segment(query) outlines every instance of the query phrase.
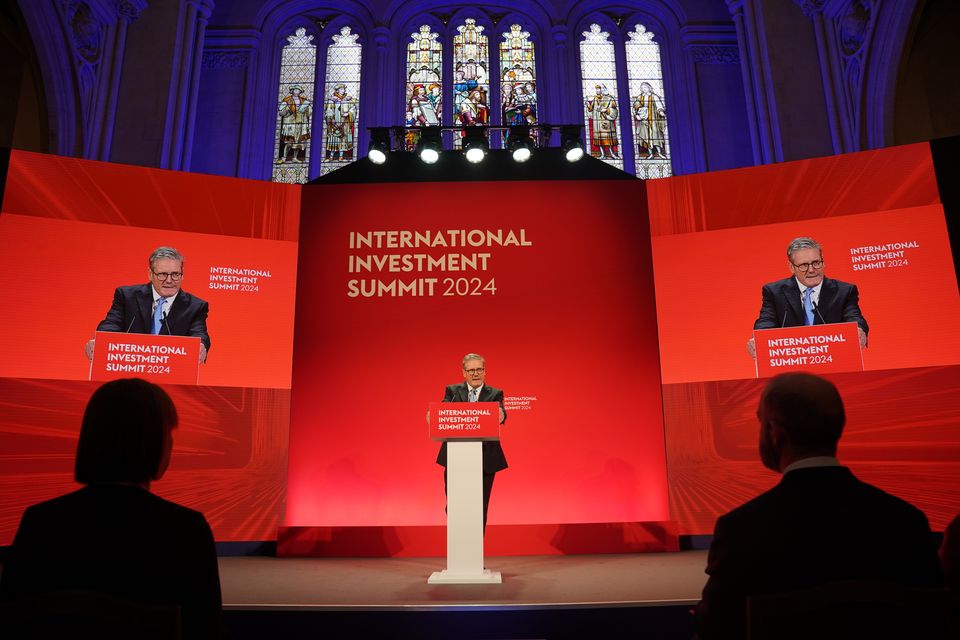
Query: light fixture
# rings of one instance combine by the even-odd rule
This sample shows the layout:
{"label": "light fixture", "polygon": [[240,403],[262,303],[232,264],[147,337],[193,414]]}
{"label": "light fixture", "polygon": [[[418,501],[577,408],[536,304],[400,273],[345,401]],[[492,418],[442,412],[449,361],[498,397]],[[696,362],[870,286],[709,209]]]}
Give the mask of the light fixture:
{"label": "light fixture", "polygon": [[509,142],[508,147],[514,160],[521,163],[529,160],[531,156],[534,145],[530,135],[530,130],[529,126],[517,125],[519,126],[511,126],[509,132]]}
{"label": "light fixture", "polygon": [[561,148],[567,161],[572,162],[579,161],[584,155],[584,150],[580,140],[580,125],[566,125],[561,128]]}
{"label": "light fixture", "polygon": [[371,141],[368,150],[368,158],[375,164],[380,165],[385,163],[390,152],[390,129],[385,127],[371,128]]}
{"label": "light fixture", "polygon": [[433,164],[438,161],[441,149],[441,131],[439,127],[432,127],[428,126],[420,129],[419,134],[419,141],[417,144],[417,151],[421,161],[427,164]]}
{"label": "light fixture", "polygon": [[463,142],[463,147],[465,151],[465,156],[468,161],[472,163],[478,163],[483,161],[489,148],[489,145],[483,127],[475,126],[466,127]]}

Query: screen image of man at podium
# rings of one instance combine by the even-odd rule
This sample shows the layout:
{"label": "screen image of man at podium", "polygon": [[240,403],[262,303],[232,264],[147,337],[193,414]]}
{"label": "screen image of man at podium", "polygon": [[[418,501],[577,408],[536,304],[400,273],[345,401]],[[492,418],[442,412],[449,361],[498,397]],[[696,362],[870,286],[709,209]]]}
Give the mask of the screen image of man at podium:
{"label": "screen image of man at podium", "polygon": [[[462,369],[465,382],[446,386],[442,402],[498,402],[500,407],[500,425],[506,421],[503,391],[485,384],[485,359],[476,353],[470,353],[463,357]],[[491,490],[496,472],[507,468],[507,462],[499,441],[488,441],[482,443],[483,495],[483,523],[485,528]],[[447,458],[446,443],[442,443],[436,462],[445,467],[444,480],[446,494],[447,472],[446,474]]]}
{"label": "screen image of man at podium", "polygon": [[[762,303],[758,318],[754,324],[754,330],[848,322],[857,322],[860,347],[867,348],[869,327],[859,307],[859,294],[856,285],[825,277],[823,256],[821,245],[810,237],[798,237],[791,241],[787,247],[788,267],[793,275],[785,279],[766,284],[762,288]],[[751,357],[756,357],[754,338],[750,338],[747,343],[747,350]]]}
{"label": "screen image of man at podium", "polygon": [[[99,331],[199,337],[201,341],[200,352],[200,363],[205,362],[211,343],[206,324],[209,307],[207,302],[181,289],[184,272],[184,257],[176,249],[169,247],[159,247],[151,253],[148,262],[148,284],[116,287],[112,304],[105,317],[95,329]],[[90,339],[84,347],[88,359],[92,359],[96,341]]]}

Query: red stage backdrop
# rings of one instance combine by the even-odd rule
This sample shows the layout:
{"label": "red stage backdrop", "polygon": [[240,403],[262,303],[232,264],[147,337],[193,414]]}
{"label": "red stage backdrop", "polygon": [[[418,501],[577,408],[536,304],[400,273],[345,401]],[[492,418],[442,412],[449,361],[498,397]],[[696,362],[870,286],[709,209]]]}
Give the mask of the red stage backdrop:
{"label": "red stage backdrop", "polygon": [[[502,435],[510,468],[498,475],[489,517],[494,525],[679,520],[682,533],[710,533],[717,516],[777,482],[757,461],[755,407],[761,387],[744,347],[760,304],[760,285],[786,276],[784,246],[795,235],[812,235],[823,242],[827,275],[858,284],[871,332],[865,372],[831,375],[846,399],[849,422],[839,455],[862,477],[922,507],[939,529],[959,510],[960,451],[953,433],[960,411],[959,305],[928,146],[913,146],[655,181],[291,186],[12,152],[0,217],[0,295],[5,302],[0,324],[0,544],[9,544],[24,507],[73,489],[72,464],[82,408],[97,384],[87,382],[82,346],[108,308],[115,286],[145,282],[147,254],[159,244],[173,244],[187,255],[185,288],[210,302],[211,360],[201,371],[202,386],[169,386],[181,415],[171,470],[155,488],[158,493],[204,512],[219,540],[272,540],[278,526],[438,525],[444,522],[442,474],[424,417],[428,402],[441,399],[444,385],[461,381],[460,358],[470,350],[487,356],[487,383],[505,389],[509,416]],[[295,367],[290,373],[295,270],[297,274]]]}
{"label": "red stage backdrop", "polygon": [[0,544],[9,544],[25,506],[77,488],[72,479],[73,460],[83,407],[98,383],[86,381],[89,364],[81,349],[109,308],[116,286],[147,283],[147,257],[156,246],[173,245],[186,256],[183,288],[211,303],[208,326],[213,344],[207,364],[201,366],[199,386],[168,386],[181,414],[170,472],[154,488],[159,494],[205,512],[219,540],[261,540],[274,538],[283,511],[300,187],[150,169],[12,151],[0,217],[0,240],[6,248],[0,257],[0,297],[5,300],[0,341],[0,447],[3,457],[0,473]]}
{"label": "red stage backdrop", "polygon": [[790,276],[784,251],[791,238],[810,235],[822,243],[826,276],[857,284],[863,312],[870,325],[870,346],[863,354],[865,373],[832,375],[847,403],[848,423],[838,455],[861,477],[925,509],[934,528],[942,528],[960,508],[955,489],[960,479],[960,450],[950,432],[960,408],[960,298],[928,144],[910,146],[724,172],[672,178],[648,183],[664,388],[664,411],[672,514],[680,523],[682,533],[711,533],[716,517],[773,485],[778,477],[762,468],[758,459],[756,405],[764,381],[754,380],[754,366],[744,347],[760,308],[762,284]]}
{"label": "red stage backdrop", "polygon": [[462,183],[307,186],[304,191],[297,307],[286,525],[294,526],[428,525],[444,523],[443,469],[434,463],[439,445],[429,440],[425,418],[428,403],[442,398],[444,385],[462,382],[461,357],[471,351],[486,356],[487,383],[505,391],[508,416],[501,438],[511,468],[498,474],[488,517],[493,524],[652,521],[668,519],[656,328],[644,184],[629,182]]}

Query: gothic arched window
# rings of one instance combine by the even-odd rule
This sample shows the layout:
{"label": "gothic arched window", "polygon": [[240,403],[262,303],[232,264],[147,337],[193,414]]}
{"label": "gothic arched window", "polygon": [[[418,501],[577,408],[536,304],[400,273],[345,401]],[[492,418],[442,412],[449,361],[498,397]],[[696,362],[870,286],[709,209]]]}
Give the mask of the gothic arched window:
{"label": "gothic arched window", "polygon": [[[484,27],[477,25],[475,19],[467,18],[463,24],[457,27],[458,35],[453,36],[453,118],[455,126],[461,127],[490,124],[489,97],[490,93],[489,70],[489,51],[488,36],[482,34]],[[457,133],[454,138],[454,148],[460,148],[462,141],[461,133]]]}
{"label": "gothic arched window", "polygon": [[[535,58],[534,43],[529,40],[530,33],[518,24],[511,24],[509,32],[502,33],[503,39],[500,44],[500,62],[501,124],[506,125],[535,125],[538,121]],[[538,132],[534,129],[531,134],[535,139]]]}
{"label": "gothic arched window", "polygon": [[654,34],[646,30],[644,25],[638,23],[633,31],[628,32],[629,40],[625,45],[633,137],[634,143],[636,176],[645,179],[672,176],[661,61],[659,44],[653,40]]}
{"label": "gothic arched window", "polygon": [[360,82],[361,78],[361,45],[357,43],[358,35],[352,34],[350,26],[343,26],[338,35],[332,36],[333,43],[327,49],[323,118],[323,157],[321,163],[320,175],[324,175],[357,159],[357,137],[359,133]]}
{"label": "gothic arched window", "polygon": [[623,170],[623,162],[620,148],[621,134],[614,45],[608,39],[610,34],[602,30],[598,24],[591,24],[589,31],[583,32],[584,39],[580,42],[582,90],[587,144],[589,154]]}
{"label": "gothic arched window", "polygon": [[305,183],[308,179],[315,90],[316,58],[316,46],[311,43],[313,36],[306,34],[306,29],[298,28],[294,34],[287,37],[289,44],[283,47],[281,55],[280,77],[272,177],[273,182],[296,183]]}
{"label": "gothic arched window", "polygon": [[[405,122],[407,126],[438,126],[442,124],[442,45],[439,41],[439,35],[431,31],[430,25],[422,25],[418,32],[411,34],[412,41],[407,45]],[[406,145],[410,150],[417,143],[418,134],[407,132]]]}

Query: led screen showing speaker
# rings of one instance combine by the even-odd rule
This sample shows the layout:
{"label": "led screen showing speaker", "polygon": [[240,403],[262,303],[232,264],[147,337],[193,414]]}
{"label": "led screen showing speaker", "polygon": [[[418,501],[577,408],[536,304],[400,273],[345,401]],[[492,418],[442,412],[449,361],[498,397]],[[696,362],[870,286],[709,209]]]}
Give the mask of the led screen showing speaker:
{"label": "led screen showing speaker", "polygon": [[[154,487],[159,494],[205,512],[219,540],[273,539],[282,509],[289,406],[300,187],[150,169],[14,151],[10,155],[0,216],[0,240],[5,248],[0,257],[0,299],[4,299],[0,351],[0,446],[7,460],[0,468],[0,492],[6,506],[0,516],[0,544],[9,544],[24,506],[72,490],[73,458],[84,405],[99,383],[90,381],[91,366],[83,348],[109,310],[117,287],[148,284],[148,256],[159,246],[173,246],[185,257],[181,289],[208,303],[207,329],[212,343],[206,362],[199,367],[199,385],[166,385],[181,414],[172,463],[166,477]],[[145,376],[151,355],[136,361],[128,356],[112,362],[118,376]],[[173,324],[178,307],[175,302],[164,322]]]}
{"label": "led screen showing speaker", "polygon": [[[960,449],[949,431],[960,413],[960,299],[948,232],[929,144],[910,146],[648,182],[672,508],[685,533],[711,533],[715,517],[775,484],[777,477],[758,464],[756,404],[764,382],[746,346],[761,309],[763,285],[791,277],[786,248],[795,237],[811,237],[821,244],[824,276],[857,286],[860,309],[869,326],[867,347],[862,350],[862,372],[829,373],[847,402],[848,424],[838,454],[859,476],[917,504],[927,512],[934,527],[943,527],[960,507],[958,501],[942,499],[960,477]],[[814,370],[828,347],[778,342],[765,363]],[[774,325],[791,325],[795,321],[785,300],[783,323],[776,317]]]}

